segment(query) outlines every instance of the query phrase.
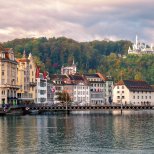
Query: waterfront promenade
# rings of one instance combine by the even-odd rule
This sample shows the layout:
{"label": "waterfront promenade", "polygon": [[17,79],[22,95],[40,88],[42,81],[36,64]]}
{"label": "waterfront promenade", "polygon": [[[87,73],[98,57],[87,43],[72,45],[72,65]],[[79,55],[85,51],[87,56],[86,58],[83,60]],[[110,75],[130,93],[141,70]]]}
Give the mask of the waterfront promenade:
{"label": "waterfront promenade", "polygon": [[65,105],[61,106],[55,105],[51,105],[45,104],[47,105],[39,104],[33,104],[29,105],[17,105],[11,106],[7,109],[1,108],[0,111],[1,115],[4,115],[8,113],[19,113],[20,110],[22,114],[23,113],[28,113],[26,114],[37,111],[38,113],[49,112],[54,112],[69,111],[67,112],[76,111],[100,111],[117,110],[121,110],[121,113],[124,110],[154,110],[154,106],[150,105],[146,106],[136,105],[137,106],[131,105],[113,105],[93,106],[70,106]]}

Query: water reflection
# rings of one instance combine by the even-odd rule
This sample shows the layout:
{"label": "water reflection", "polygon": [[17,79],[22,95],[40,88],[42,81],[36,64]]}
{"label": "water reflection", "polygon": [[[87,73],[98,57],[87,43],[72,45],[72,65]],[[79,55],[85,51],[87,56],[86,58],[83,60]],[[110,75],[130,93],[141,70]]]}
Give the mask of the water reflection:
{"label": "water reflection", "polygon": [[125,153],[129,151],[129,153],[154,153],[154,114],[142,113],[143,114],[138,114],[116,115],[103,115],[99,114],[91,115],[61,115],[39,116],[28,116],[10,117],[12,116],[4,117],[0,117],[0,153],[21,153],[63,153],[78,153],[82,154],[91,153]]}

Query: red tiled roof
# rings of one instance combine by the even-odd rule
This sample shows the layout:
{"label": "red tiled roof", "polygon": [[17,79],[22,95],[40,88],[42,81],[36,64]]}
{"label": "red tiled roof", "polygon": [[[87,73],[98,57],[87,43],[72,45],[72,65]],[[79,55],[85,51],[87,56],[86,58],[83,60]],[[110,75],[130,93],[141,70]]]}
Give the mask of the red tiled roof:
{"label": "red tiled roof", "polygon": [[102,74],[98,72],[99,73],[95,73],[104,81],[107,81],[109,79]]}
{"label": "red tiled roof", "polygon": [[26,58],[18,58],[15,60],[19,63],[20,62],[26,62],[30,61]]}
{"label": "red tiled roof", "polygon": [[5,48],[5,51],[8,51],[13,48]]}

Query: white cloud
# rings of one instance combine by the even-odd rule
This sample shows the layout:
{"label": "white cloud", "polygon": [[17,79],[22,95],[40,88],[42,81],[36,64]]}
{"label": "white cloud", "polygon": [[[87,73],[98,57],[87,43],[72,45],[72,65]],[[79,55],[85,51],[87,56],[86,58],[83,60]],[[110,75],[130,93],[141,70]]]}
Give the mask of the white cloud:
{"label": "white cloud", "polygon": [[141,35],[145,40],[149,41],[153,41],[153,33],[154,29],[153,27],[154,23],[153,10],[153,0],[133,0],[135,1],[126,0],[122,2],[121,0],[109,0],[111,1],[103,0],[91,0],[85,1],[81,0],[75,1],[77,0],[26,0],[6,1],[0,0],[0,42],[10,40],[15,38],[34,37],[44,36],[49,37],[57,36],[55,37],[64,36],[69,37],[79,41],[84,41],[88,40],[108,38],[115,39],[133,39],[136,33]]}

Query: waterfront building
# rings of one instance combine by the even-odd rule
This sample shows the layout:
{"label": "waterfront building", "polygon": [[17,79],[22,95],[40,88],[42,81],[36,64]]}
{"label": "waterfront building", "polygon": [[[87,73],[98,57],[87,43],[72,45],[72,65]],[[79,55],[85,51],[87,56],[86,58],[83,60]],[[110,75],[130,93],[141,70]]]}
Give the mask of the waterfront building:
{"label": "waterfront building", "polygon": [[95,74],[84,74],[84,75],[89,82],[91,86],[90,87],[90,99],[91,97],[90,101],[90,105],[91,104],[98,105],[96,104],[103,105],[105,102],[105,96],[104,89],[105,85],[104,87],[105,82],[100,77],[97,73]]}
{"label": "waterfront building", "polygon": [[98,72],[99,73],[97,73],[100,78],[104,81],[104,98],[105,104],[111,104],[113,99],[113,83],[114,85],[113,78],[110,76],[105,76],[102,74]]}
{"label": "waterfront building", "polygon": [[30,103],[34,102],[34,100],[32,96],[32,93],[30,93],[30,67],[29,62],[30,62],[28,58],[27,59],[25,51],[24,49],[23,56],[22,58],[17,58],[16,61],[18,62],[17,69],[18,76],[17,81],[17,83],[20,88],[17,92],[18,101],[19,105],[21,103]]}
{"label": "waterfront building", "polygon": [[36,70],[36,94],[35,103],[39,103],[37,104],[42,103],[44,103],[42,104],[47,103],[47,74],[46,72],[42,73],[40,73],[40,69],[39,66]]}
{"label": "waterfront building", "polygon": [[63,75],[67,75],[74,74],[77,72],[77,68],[75,62],[74,64],[74,60],[73,58],[73,62],[71,66],[65,66],[67,67],[62,66],[61,71],[62,76]]}
{"label": "waterfront building", "polygon": [[30,53],[28,57],[29,63],[29,80],[30,84],[29,82],[30,88],[29,86],[30,90],[29,91],[32,95],[33,100],[36,100],[36,76],[35,78],[36,69],[37,67],[35,61],[34,63],[34,59],[31,53]]}
{"label": "waterfront building", "polygon": [[53,104],[54,102],[54,88],[53,83],[49,80],[47,80],[47,103],[49,104]]}
{"label": "waterfront building", "polygon": [[1,45],[0,48],[0,105],[5,104],[16,104],[17,102],[17,91],[19,88],[19,86],[17,86],[17,61],[15,59],[14,52],[12,48],[3,48]]}
{"label": "waterfront building", "polygon": [[62,92],[64,88],[65,81],[69,79],[68,78],[66,75],[57,74],[53,74],[55,75],[51,75],[50,79],[53,84],[52,88],[53,98],[54,104],[59,103],[59,101],[57,99],[58,96],[57,95],[58,92]]}
{"label": "waterfront building", "polygon": [[59,101],[56,99],[57,97],[56,93],[66,91],[69,95],[72,101],[76,103],[87,104],[91,104],[95,105],[97,104],[101,105],[111,103],[112,101],[112,93],[113,81],[112,79],[108,77],[104,77],[103,75],[99,73],[93,74],[88,74],[82,75],[75,73],[77,74],[65,75],[53,75],[51,76],[51,80],[53,83],[54,99],[54,103],[58,103]]}
{"label": "waterfront building", "polygon": [[152,44],[151,45],[151,46],[148,45],[139,41],[138,38],[138,36],[136,36],[136,42],[131,46],[133,47],[129,47],[128,52],[128,54],[135,54],[139,55],[146,54],[154,54],[154,48]]}
{"label": "waterfront building", "polygon": [[54,104],[59,103],[58,99],[57,101],[57,97],[56,93],[58,92],[62,92],[64,91],[68,93],[72,101],[72,102],[85,104],[89,104],[90,102],[90,85],[88,81],[86,80],[84,76],[77,74],[73,74],[75,75],[53,75],[52,74],[51,79],[54,85],[54,91],[53,89],[54,95]]}
{"label": "waterfront building", "polygon": [[124,104],[141,105],[154,105],[154,89],[148,83],[144,81],[132,80],[122,80],[115,84],[113,91],[113,102],[119,104]]}
{"label": "waterfront building", "polygon": [[89,82],[85,77],[85,76],[77,74],[73,75],[68,75],[68,76],[73,87],[73,102],[78,103],[84,105],[89,105],[90,103],[91,97],[90,92],[91,86]]}

